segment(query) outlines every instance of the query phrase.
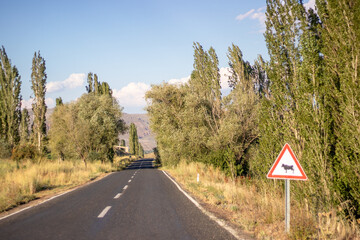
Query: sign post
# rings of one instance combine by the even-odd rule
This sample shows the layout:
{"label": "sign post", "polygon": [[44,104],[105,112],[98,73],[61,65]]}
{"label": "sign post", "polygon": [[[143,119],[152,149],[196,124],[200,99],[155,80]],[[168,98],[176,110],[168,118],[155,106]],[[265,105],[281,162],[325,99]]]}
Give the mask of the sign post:
{"label": "sign post", "polygon": [[285,230],[288,234],[290,231],[290,181],[291,180],[287,179],[285,181]]}
{"label": "sign post", "polygon": [[285,179],[285,230],[288,234],[290,231],[290,180],[307,180],[307,177],[299,162],[295,156],[290,146],[286,143],[267,175],[267,178],[274,179]]}

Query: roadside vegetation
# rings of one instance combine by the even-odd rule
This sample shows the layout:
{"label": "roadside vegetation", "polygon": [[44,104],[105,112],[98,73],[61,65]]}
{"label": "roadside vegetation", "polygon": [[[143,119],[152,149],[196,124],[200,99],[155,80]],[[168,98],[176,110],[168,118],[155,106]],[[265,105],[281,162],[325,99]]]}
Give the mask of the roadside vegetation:
{"label": "roadside vegetation", "polygon": [[[118,135],[128,129],[121,118],[122,114],[122,109],[116,99],[112,97],[112,90],[106,82],[100,82],[97,75],[90,72],[87,79],[86,93],[74,102],[64,104],[60,96],[56,101],[56,106],[50,118],[46,119],[47,106],[45,105],[46,83],[47,79],[45,59],[41,56],[40,52],[35,52],[32,63],[31,86],[33,93],[31,119],[28,109],[21,110],[21,77],[16,67],[12,64],[3,46],[0,50],[0,187],[0,212],[7,210],[45,195],[50,194],[82,184],[106,173],[125,168],[136,157],[122,156],[116,153],[115,145],[119,145]],[[141,144],[137,143],[136,155],[143,155],[143,150]]]}
{"label": "roadside vegetation", "polygon": [[[320,213],[315,219],[308,200],[291,198],[291,231],[290,235],[286,235],[284,231],[285,226],[284,217],[285,202],[284,187],[282,183],[275,180],[271,180],[271,188],[261,180],[247,176],[238,177],[234,181],[221,169],[208,164],[197,162],[191,162],[187,163],[182,160],[176,167],[172,166],[163,167],[163,169],[169,172],[182,186],[187,191],[213,212],[245,232],[253,235],[258,239],[359,239],[359,233],[358,225],[353,222],[350,225],[346,219],[342,219],[337,216],[339,209],[330,209],[326,212]],[[197,182],[197,174],[199,174],[199,182]]]}
{"label": "roadside vegetation", "polygon": [[[233,44],[228,48],[230,93],[224,96],[221,88],[218,56],[213,47],[205,50],[200,43],[194,42],[194,68],[188,82],[182,85],[161,84],[153,86],[146,94],[151,129],[156,135],[159,158],[164,167],[182,166],[183,162],[189,163],[188,172],[198,167],[203,172],[213,168],[220,169],[225,175],[219,179],[225,189],[208,192],[216,199],[216,194],[223,194],[229,181],[236,185],[232,191],[246,191],[249,195],[243,199],[254,199],[248,203],[249,211],[259,211],[259,220],[249,220],[251,227],[247,227],[241,219],[243,227],[259,232],[276,225],[283,219],[282,207],[270,201],[270,196],[283,203],[283,181],[266,179],[266,175],[285,143],[290,144],[308,177],[308,181],[292,181],[291,187],[292,203],[292,216],[296,216],[290,237],[294,239],[319,238],[359,238],[360,210],[360,121],[360,60],[360,28],[359,1],[317,1],[317,12],[312,9],[306,10],[300,1],[294,0],[285,1],[267,0],[266,29],[264,35],[268,49],[269,61],[260,57],[252,64],[245,60],[239,47]],[[275,213],[271,218],[268,210],[259,205],[263,201],[269,201],[269,209]],[[332,226],[325,233],[322,224],[323,216],[328,216],[327,224]],[[252,179],[244,185],[239,184],[240,179]],[[268,217],[263,222],[261,214]],[[283,229],[284,224],[280,224],[278,228]],[[337,223],[341,223],[344,227],[338,227]]]}
{"label": "roadside vegetation", "polygon": [[50,195],[60,191],[64,191],[73,187],[83,184],[104,174],[117,170],[116,166],[109,163],[102,163],[98,161],[88,163],[86,168],[81,161],[64,161],[60,162],[54,161],[44,161],[35,163],[29,160],[18,163],[10,159],[0,161],[0,212],[5,211],[17,206],[46,195]]}

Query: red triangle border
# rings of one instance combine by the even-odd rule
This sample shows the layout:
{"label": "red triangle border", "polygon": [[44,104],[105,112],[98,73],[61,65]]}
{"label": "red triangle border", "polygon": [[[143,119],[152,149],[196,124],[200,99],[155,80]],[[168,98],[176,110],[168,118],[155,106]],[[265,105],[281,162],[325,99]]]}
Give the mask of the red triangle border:
{"label": "red triangle border", "polygon": [[[273,165],[267,175],[267,178],[278,179],[282,179],[301,180],[306,180],[308,179],[298,160],[297,159],[290,146],[288,143],[286,143],[281,151]],[[300,172],[302,176],[281,175],[273,175],[273,173],[281,159],[284,154],[286,150],[288,150],[295,163],[300,171]]]}

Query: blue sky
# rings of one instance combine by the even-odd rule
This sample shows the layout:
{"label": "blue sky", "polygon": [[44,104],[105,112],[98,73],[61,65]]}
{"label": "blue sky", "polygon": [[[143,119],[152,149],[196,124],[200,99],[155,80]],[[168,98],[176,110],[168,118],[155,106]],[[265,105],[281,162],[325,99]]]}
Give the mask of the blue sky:
{"label": "blue sky", "polygon": [[25,106],[29,105],[32,92],[30,83],[31,65],[34,52],[39,50],[46,61],[48,89],[46,97],[48,106],[53,108],[55,98],[61,96],[65,102],[73,101],[85,93],[86,75],[90,71],[99,75],[99,80],[108,82],[120,104],[126,113],[142,113],[145,105],[143,98],[144,93],[151,85],[171,81],[176,83],[176,79],[186,79],[191,73],[193,66],[193,42],[199,42],[206,49],[213,45],[218,55],[221,69],[227,66],[226,52],[231,43],[238,45],[243,52],[244,58],[252,63],[259,53],[267,58],[266,44],[263,37],[266,1],[262,0],[249,1],[237,0],[191,0],[171,1],[167,0],[95,1],[59,1],[53,0],[33,1],[1,0],[0,29],[0,45],[4,46],[11,61],[19,70],[22,81],[22,94]]}

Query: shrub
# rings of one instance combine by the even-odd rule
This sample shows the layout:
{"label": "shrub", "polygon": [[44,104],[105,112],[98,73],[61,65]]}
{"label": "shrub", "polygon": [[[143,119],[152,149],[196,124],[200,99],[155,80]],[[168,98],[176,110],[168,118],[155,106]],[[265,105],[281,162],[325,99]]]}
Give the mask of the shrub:
{"label": "shrub", "polygon": [[17,146],[13,149],[11,158],[17,161],[25,159],[30,159],[32,160],[36,158],[39,154],[37,149],[36,146],[35,146],[31,144],[24,144],[26,145],[21,145]]}
{"label": "shrub", "polygon": [[0,158],[9,158],[11,155],[11,145],[6,142],[5,140],[0,138]]}

